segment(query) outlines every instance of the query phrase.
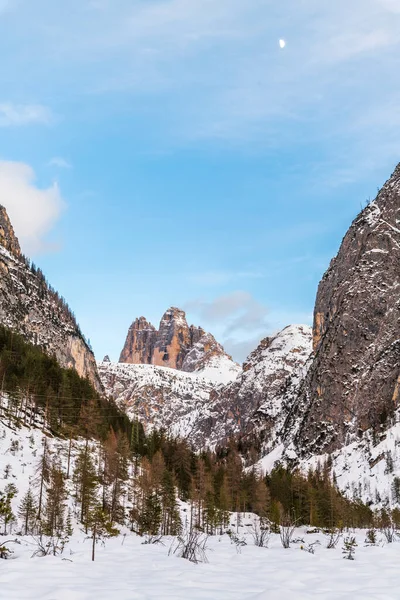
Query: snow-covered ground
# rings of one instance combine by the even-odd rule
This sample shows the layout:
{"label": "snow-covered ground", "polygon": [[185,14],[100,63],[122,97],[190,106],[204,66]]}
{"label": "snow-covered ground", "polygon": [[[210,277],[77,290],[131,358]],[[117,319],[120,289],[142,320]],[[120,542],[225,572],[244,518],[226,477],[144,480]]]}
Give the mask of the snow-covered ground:
{"label": "snow-covered ground", "polygon": [[364,547],[365,532],[359,532],[357,536],[358,544],[354,561],[342,559],[341,541],[337,548],[329,550],[325,548],[326,537],[323,533],[307,535],[303,529],[295,533],[308,544],[319,539],[321,543],[312,554],[302,550],[300,541],[287,550],[282,548],[278,535],[273,536],[267,549],[253,546],[248,534],[248,544],[238,553],[228,536],[209,538],[208,564],[195,565],[175,556],[167,556],[171,539],[165,540],[165,546],[143,545],[141,538],[132,535],[122,538],[109,539],[103,548],[99,545],[95,562],[91,562],[90,540],[85,541],[83,535],[75,535],[61,557],[30,558],[34,549],[30,538],[20,538],[21,545],[15,545],[14,560],[0,561],[0,597],[9,600],[109,600],[114,597],[123,600],[301,600],[316,598],[327,600],[353,600],[357,599],[395,600],[399,598],[399,578],[400,542],[376,547]]}

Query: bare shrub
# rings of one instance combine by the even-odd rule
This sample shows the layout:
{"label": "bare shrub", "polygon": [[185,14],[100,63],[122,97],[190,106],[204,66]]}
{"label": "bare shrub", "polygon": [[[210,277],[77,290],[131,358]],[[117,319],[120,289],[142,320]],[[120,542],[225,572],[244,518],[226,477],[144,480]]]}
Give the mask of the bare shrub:
{"label": "bare shrub", "polygon": [[386,539],[387,543],[393,543],[397,535],[397,532],[395,526],[392,522],[391,522],[383,526],[381,530]]}
{"label": "bare shrub", "polygon": [[170,546],[169,555],[176,555],[196,564],[201,562],[206,564],[208,561],[206,553],[208,549],[207,544],[208,536],[199,531],[193,530],[185,534],[178,536],[175,542]]}
{"label": "bare shrub", "polygon": [[301,546],[301,549],[313,554],[315,553],[315,547],[321,544],[320,543],[318,540],[314,542],[309,544],[305,544]]}
{"label": "bare shrub", "polygon": [[158,534],[160,535],[147,535],[142,543],[143,544],[145,545],[150,544],[160,544],[164,546],[165,546],[162,535]]}
{"label": "bare shrub", "polygon": [[60,534],[52,536],[44,536],[42,533],[38,536],[32,536],[33,541],[36,546],[36,549],[32,555],[32,557],[42,557],[50,555],[56,556],[62,554],[67,540],[64,536]]}
{"label": "bare shrub", "polygon": [[280,537],[283,548],[289,548],[292,541],[293,535],[296,527],[297,521],[290,516],[290,514],[282,515],[280,523]]}
{"label": "bare shrub", "polygon": [[328,531],[328,538],[326,548],[329,549],[335,549],[341,537],[341,531],[338,529],[334,528]]}
{"label": "bare shrub", "polygon": [[227,533],[230,539],[231,543],[235,545],[237,553],[240,554],[241,552],[241,548],[247,545],[247,543],[244,537],[240,538],[237,534],[229,530],[228,529]]}
{"label": "bare shrub", "polygon": [[270,529],[267,524],[260,520],[255,520],[253,524],[250,529],[250,530],[255,546],[267,548],[269,543],[270,535]]}

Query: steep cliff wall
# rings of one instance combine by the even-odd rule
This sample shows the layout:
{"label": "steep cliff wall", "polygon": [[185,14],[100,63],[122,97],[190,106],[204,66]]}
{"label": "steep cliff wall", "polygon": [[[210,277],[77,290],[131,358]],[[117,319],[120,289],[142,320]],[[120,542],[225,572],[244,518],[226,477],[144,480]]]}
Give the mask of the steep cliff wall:
{"label": "steep cliff wall", "polygon": [[22,334],[29,341],[41,346],[47,353],[54,355],[62,366],[68,368],[75,368],[81,377],[88,377],[98,390],[102,390],[94,356],[83,337],[73,315],[65,303],[53,289],[47,284],[41,271],[31,267],[26,259],[21,254],[20,248],[4,207],[0,207],[0,323]]}
{"label": "steep cliff wall", "polygon": [[313,332],[315,357],[292,415],[299,423],[295,442],[299,453],[306,454],[335,449],[349,443],[369,428],[377,429],[387,424],[399,404],[400,363],[400,165],[376,197],[355,219],[343,240],[339,251],[319,285],[315,307]]}

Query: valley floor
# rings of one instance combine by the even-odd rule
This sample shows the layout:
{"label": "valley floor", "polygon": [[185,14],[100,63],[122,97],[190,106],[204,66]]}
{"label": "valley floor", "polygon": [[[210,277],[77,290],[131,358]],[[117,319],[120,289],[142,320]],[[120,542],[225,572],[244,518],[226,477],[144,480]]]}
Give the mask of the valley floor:
{"label": "valley floor", "polygon": [[142,538],[132,535],[107,540],[105,547],[97,546],[96,562],[91,562],[91,541],[79,535],[73,536],[62,557],[30,558],[34,549],[31,538],[18,538],[21,544],[12,546],[15,552],[12,560],[0,560],[0,598],[6,600],[149,600],[297,600],[319,598],[325,600],[352,600],[357,599],[394,600],[400,597],[400,542],[372,547],[364,547],[365,532],[358,532],[355,561],[342,559],[341,542],[335,550],[325,549],[326,537],[323,533],[311,535],[299,530],[296,534],[308,544],[319,539],[321,543],[313,555],[301,549],[300,542],[285,550],[280,544],[279,535],[272,536],[268,548],[255,548],[249,535],[247,544],[239,554],[227,535],[209,538],[208,564],[195,564],[168,554],[171,539],[165,540],[165,545],[142,545]]}

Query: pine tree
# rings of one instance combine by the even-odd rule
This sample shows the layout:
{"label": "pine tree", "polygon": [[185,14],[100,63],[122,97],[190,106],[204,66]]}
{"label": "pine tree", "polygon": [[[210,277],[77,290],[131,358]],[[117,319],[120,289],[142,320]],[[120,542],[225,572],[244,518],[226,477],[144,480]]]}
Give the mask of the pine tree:
{"label": "pine tree", "polygon": [[44,502],[44,498],[46,486],[49,480],[50,470],[50,454],[48,448],[47,442],[47,438],[45,436],[42,440],[43,450],[42,455],[36,467],[35,478],[35,486],[39,489],[38,510],[38,520],[40,521],[42,515],[42,511]]}
{"label": "pine tree", "polygon": [[76,461],[73,479],[76,489],[76,496],[77,500],[80,504],[80,521],[85,526],[85,530],[87,533],[89,514],[96,502],[96,492],[98,485],[98,479],[93,460],[88,449],[87,443],[84,448],[79,453]]}
{"label": "pine tree", "polygon": [[343,558],[350,560],[354,560],[355,549],[357,546],[356,540],[354,536],[347,536],[343,541],[343,549],[342,547]]}
{"label": "pine tree", "polygon": [[47,499],[45,507],[45,527],[48,535],[53,535],[55,531],[58,535],[63,530],[64,526],[65,501],[67,497],[64,480],[64,475],[59,464],[55,462],[51,465],[49,477],[49,484],[47,490]]}
{"label": "pine tree", "polygon": [[88,514],[88,528],[90,528],[92,532],[92,561],[95,561],[95,550],[97,542],[104,542],[105,538],[113,537],[119,534],[119,530],[115,528],[105,512],[102,510],[101,506],[97,505],[92,508]]}
{"label": "pine tree", "polygon": [[5,489],[4,492],[0,492],[0,517],[3,521],[4,525],[4,535],[8,534],[7,533],[7,525],[11,522],[15,520],[15,516],[12,510],[12,500],[17,493],[17,487],[13,484],[8,484]]}
{"label": "pine tree", "polygon": [[38,509],[37,505],[30,488],[29,488],[22,500],[19,506],[18,515],[23,521],[24,525],[24,534],[26,535],[32,532],[36,518]]}

